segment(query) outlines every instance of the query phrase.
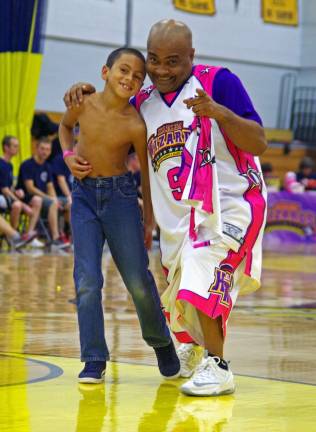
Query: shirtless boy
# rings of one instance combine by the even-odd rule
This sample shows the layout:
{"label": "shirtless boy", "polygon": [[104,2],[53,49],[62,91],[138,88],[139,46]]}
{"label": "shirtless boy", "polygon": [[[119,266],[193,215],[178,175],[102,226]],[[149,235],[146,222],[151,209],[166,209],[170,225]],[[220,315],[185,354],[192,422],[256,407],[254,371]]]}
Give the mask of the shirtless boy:
{"label": "shirtless boy", "polygon": [[[145,59],[139,51],[129,48],[119,48],[111,53],[102,69],[102,77],[106,84],[104,90],[86,98],[82,104],[66,111],[60,125],[59,135],[65,161],[75,178],[73,186],[71,219],[74,245],[74,277],[76,290],[81,352],[81,361],[85,362],[85,366],[79,375],[79,382],[94,383],[102,382],[109,353],[105,340],[101,290],[103,285],[102,266],[102,252],[106,238],[113,258],[127,288],[133,299],[139,319],[143,337],[147,344],[153,347],[157,356],[160,373],[166,378],[173,378],[179,375],[180,365],[161,309],[159,295],[152,275],[148,268],[148,257],[145,246],[150,248],[153,218],[150,194],[146,142],[146,126],[133,106],[129,104],[129,99],[141,89],[145,75]],[[144,203],[144,228],[142,225],[136,189],[126,167],[127,154],[132,144],[140,160],[142,176],[142,187]],[[80,126],[80,137],[74,153],[73,149],[73,127],[78,121]]]}

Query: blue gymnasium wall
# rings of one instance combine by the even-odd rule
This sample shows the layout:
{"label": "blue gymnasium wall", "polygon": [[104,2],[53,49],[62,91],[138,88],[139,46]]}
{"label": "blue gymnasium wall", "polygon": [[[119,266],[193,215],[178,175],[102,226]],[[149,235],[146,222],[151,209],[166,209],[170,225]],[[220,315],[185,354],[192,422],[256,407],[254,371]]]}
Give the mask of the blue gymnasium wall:
{"label": "blue gymnasium wall", "polygon": [[[261,0],[239,0],[239,8],[235,10],[235,0],[216,0],[217,14],[213,17],[194,15],[175,10],[170,0],[133,0],[131,44],[145,51],[147,34],[151,25],[158,20],[165,18],[175,18],[185,22],[192,28],[197,61],[226,66],[239,75],[249,92],[267,127],[276,127],[280,85],[282,76],[286,73],[293,72],[297,74],[299,84],[316,85],[316,25],[316,0],[299,0],[300,8],[300,26],[293,27],[264,24],[260,15]],[[88,81],[96,84],[99,90],[104,86],[100,76],[100,70],[108,54],[114,48],[125,43],[126,0],[49,0],[44,57],[36,109],[44,109],[50,111],[63,111],[62,97],[65,89],[75,81]]]}

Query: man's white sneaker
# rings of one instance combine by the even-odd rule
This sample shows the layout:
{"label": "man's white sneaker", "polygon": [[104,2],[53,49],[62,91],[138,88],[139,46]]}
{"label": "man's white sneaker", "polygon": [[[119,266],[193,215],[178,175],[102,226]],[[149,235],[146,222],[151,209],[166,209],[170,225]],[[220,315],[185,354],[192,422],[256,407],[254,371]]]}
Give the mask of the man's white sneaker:
{"label": "man's white sneaker", "polygon": [[215,396],[229,394],[235,392],[234,378],[232,373],[229,369],[225,370],[217,365],[221,361],[219,357],[212,357],[208,356],[207,358],[203,359],[201,364],[197,368],[192,378],[181,386],[181,390],[184,394],[198,396]]}
{"label": "man's white sneaker", "polygon": [[201,362],[204,356],[204,348],[200,346],[191,343],[187,344],[183,343],[179,345],[177,351],[178,357],[180,361],[181,367],[180,372],[180,376],[186,378],[190,378],[195,371],[197,367]]}

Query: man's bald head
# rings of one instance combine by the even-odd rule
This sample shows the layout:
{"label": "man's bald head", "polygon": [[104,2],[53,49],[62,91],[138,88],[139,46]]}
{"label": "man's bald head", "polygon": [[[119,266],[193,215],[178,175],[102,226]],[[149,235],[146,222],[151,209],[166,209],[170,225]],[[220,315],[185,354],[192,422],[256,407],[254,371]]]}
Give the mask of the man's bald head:
{"label": "man's bald head", "polygon": [[192,48],[192,33],[190,29],[187,25],[182,22],[171,19],[169,20],[162,20],[154,24],[151,28],[149,34],[147,43],[147,47],[149,47],[150,43],[159,40],[160,44],[171,39],[176,39],[181,38],[181,40],[186,41],[188,45],[188,48]]}
{"label": "man's bald head", "polygon": [[191,74],[194,56],[194,50],[192,47],[192,37],[191,30],[184,23],[173,20],[163,20],[153,25],[149,34],[147,46],[147,53],[146,68],[149,76],[158,91],[164,94],[175,91],[186,81]]}

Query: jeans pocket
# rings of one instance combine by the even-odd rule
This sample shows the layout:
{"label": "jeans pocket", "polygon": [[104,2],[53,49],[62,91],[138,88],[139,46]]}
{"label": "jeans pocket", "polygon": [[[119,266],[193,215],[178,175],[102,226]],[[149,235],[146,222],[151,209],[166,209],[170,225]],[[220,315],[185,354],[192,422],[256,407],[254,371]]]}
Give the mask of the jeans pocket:
{"label": "jeans pocket", "polygon": [[137,191],[135,185],[131,182],[127,181],[121,184],[120,184],[118,189],[121,195],[125,198],[136,198],[137,196]]}

